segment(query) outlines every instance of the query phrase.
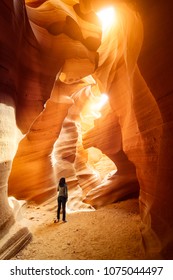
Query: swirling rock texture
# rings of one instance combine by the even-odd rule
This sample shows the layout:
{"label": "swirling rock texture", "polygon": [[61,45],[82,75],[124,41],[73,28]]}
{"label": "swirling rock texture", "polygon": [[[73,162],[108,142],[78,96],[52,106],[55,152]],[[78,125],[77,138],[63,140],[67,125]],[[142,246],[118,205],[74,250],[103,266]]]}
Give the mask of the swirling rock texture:
{"label": "swirling rock texture", "polygon": [[61,177],[68,178],[69,197],[68,204],[69,209],[73,210],[77,210],[87,208],[91,208],[89,204],[85,205],[82,201],[84,195],[87,191],[89,186],[95,186],[101,182],[97,176],[96,172],[87,166],[87,153],[84,149],[82,145],[81,136],[80,112],[85,103],[87,96],[86,91],[81,91],[72,97],[74,103],[69,110],[67,116],[64,121],[59,137],[55,143],[53,153],[52,152],[54,172],[57,179]]}
{"label": "swirling rock texture", "polygon": [[[173,44],[171,12],[173,5],[170,0],[165,4],[161,1],[113,1],[43,0],[1,0],[0,5],[0,38],[1,42],[0,65],[0,169],[1,173],[0,182],[0,237],[0,257],[4,259],[12,256],[30,240],[31,236],[27,228],[23,226],[19,210],[20,206],[16,200],[7,198],[11,195],[18,199],[33,200],[39,203],[48,199],[56,194],[56,186],[61,175],[66,176],[70,191],[68,206],[71,209],[93,209],[116,201],[139,191],[139,200],[142,225],[141,231],[147,254],[157,253],[159,258],[173,258],[173,210],[172,203],[173,191],[172,187],[173,175],[171,163],[173,158],[172,127],[172,66],[172,50]],[[103,181],[100,174],[94,170],[89,161],[89,147],[96,147],[114,163],[118,172],[112,172]],[[116,9],[116,20],[107,30],[102,32],[100,23],[95,12],[111,3]],[[94,119],[96,109],[90,104],[99,98],[101,93],[107,93],[110,102],[100,110],[100,118]]]}

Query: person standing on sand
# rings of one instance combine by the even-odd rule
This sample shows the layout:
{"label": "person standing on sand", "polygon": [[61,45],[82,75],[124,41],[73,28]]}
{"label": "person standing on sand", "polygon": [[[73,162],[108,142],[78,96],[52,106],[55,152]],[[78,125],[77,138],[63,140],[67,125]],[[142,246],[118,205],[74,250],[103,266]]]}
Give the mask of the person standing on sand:
{"label": "person standing on sand", "polygon": [[67,222],[66,219],[66,204],[68,197],[68,190],[67,185],[65,181],[65,178],[62,177],[59,182],[58,189],[57,188],[58,193],[58,197],[57,199],[58,203],[57,214],[57,219],[54,221],[55,223],[59,222],[60,218],[60,215],[61,207],[62,205],[63,219],[61,219],[65,222]]}

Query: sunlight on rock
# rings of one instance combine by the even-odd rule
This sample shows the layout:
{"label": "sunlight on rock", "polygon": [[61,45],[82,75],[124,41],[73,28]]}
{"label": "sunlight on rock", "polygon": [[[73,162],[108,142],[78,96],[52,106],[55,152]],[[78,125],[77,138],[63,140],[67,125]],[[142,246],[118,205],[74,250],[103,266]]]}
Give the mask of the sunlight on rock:
{"label": "sunlight on rock", "polygon": [[96,13],[100,20],[102,25],[102,29],[104,33],[105,32],[107,28],[111,27],[111,25],[115,24],[117,19],[116,15],[116,11],[115,8],[111,7],[107,7],[109,8],[106,8]]}
{"label": "sunlight on rock", "polygon": [[98,114],[102,108],[108,101],[108,97],[107,95],[103,93],[104,94],[100,94],[102,95],[96,97],[96,99],[95,103],[92,104],[90,110],[95,113],[97,117],[100,117],[101,114]]}
{"label": "sunlight on rock", "polygon": [[112,174],[113,176],[117,170],[117,169],[113,161],[108,157],[102,153],[99,149],[92,147],[87,150],[88,152],[88,160],[89,162],[93,167],[96,170],[100,173],[101,180],[103,180],[110,176]]}

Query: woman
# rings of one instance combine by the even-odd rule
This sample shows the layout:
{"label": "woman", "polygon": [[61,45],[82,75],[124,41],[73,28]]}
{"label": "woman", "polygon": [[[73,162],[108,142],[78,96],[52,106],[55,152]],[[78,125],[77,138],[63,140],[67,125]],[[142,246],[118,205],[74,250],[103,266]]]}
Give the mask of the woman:
{"label": "woman", "polygon": [[66,204],[68,197],[68,190],[67,185],[65,181],[65,178],[61,178],[59,182],[58,189],[57,188],[58,193],[58,197],[57,199],[58,203],[57,216],[57,220],[56,218],[55,223],[59,222],[60,218],[60,217],[61,205],[62,207],[63,217],[63,221],[66,222],[67,222],[66,219]]}

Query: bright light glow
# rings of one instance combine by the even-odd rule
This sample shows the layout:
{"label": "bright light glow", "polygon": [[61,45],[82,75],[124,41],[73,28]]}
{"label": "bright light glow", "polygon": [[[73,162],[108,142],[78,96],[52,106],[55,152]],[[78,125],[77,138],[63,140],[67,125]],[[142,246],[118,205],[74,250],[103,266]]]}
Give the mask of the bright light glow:
{"label": "bright light glow", "polygon": [[102,96],[99,96],[95,97],[95,101],[90,107],[90,111],[91,109],[90,113],[92,113],[92,115],[96,118],[97,118],[101,117],[101,113],[100,112],[101,108],[105,105],[108,100],[108,96],[104,93],[102,94],[100,95]]}
{"label": "bright light glow", "polygon": [[108,100],[108,96],[104,93],[102,94],[101,95],[100,100],[96,105],[97,110],[99,110],[105,105]]}
{"label": "bright light glow", "polygon": [[102,30],[104,31],[114,23],[116,19],[116,15],[115,10],[113,7],[109,7],[109,8],[104,9],[98,12],[97,11],[97,16],[98,16],[102,24]]}

